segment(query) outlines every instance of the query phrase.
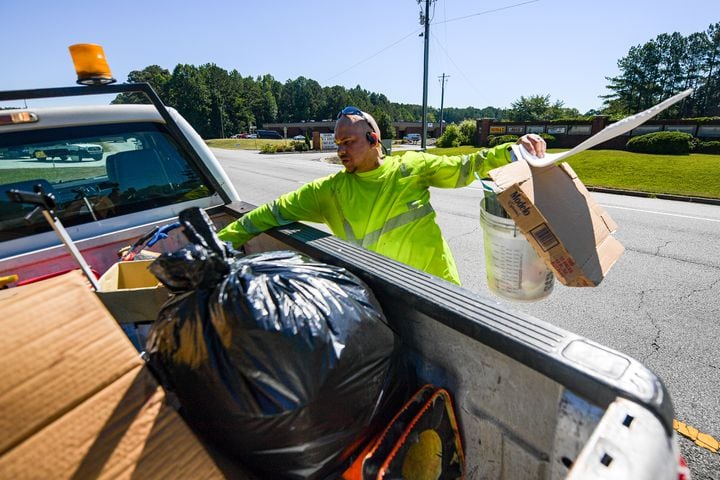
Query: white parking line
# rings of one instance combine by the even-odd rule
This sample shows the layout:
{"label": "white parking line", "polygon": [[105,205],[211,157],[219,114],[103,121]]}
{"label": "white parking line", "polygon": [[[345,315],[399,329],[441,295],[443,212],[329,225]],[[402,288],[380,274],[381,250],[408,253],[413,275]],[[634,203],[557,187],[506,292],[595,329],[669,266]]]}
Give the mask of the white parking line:
{"label": "white parking line", "polygon": [[703,217],[699,217],[679,214],[669,213],[647,210],[628,207],[624,207],[602,204],[600,205],[606,208],[612,208],[617,209],[634,211],[646,213],[684,218],[697,220],[701,220],[713,222],[720,222],[720,219],[715,219]]}

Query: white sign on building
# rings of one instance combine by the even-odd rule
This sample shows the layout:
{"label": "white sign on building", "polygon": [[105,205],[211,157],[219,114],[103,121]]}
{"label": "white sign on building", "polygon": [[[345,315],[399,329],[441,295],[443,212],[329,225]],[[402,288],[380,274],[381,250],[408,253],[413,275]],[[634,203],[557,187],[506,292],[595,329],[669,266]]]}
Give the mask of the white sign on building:
{"label": "white sign on building", "polygon": [[320,133],[321,146],[321,150],[325,151],[326,150],[337,150],[337,146],[334,141],[334,133]]}

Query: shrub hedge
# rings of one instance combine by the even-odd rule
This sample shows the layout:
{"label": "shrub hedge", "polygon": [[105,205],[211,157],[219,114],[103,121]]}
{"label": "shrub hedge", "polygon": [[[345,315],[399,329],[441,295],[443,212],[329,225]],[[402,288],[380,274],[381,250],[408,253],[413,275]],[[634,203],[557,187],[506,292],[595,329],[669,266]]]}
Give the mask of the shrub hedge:
{"label": "shrub hedge", "polygon": [[493,147],[504,143],[515,142],[520,138],[516,135],[509,134],[507,135],[494,136],[492,135],[488,136],[488,146]]}
{"label": "shrub hedge", "polygon": [[553,147],[556,141],[556,137],[550,134],[545,133],[541,133],[540,136],[545,140],[548,147],[551,148]]}
{"label": "shrub hedge", "polygon": [[720,141],[700,141],[696,143],[693,152],[697,153],[712,154],[720,154]]}
{"label": "shrub hedge", "polygon": [[260,149],[260,153],[276,153],[277,149],[275,145],[269,144],[263,144]]}
{"label": "shrub hedge", "polygon": [[690,153],[691,147],[692,135],[686,133],[673,131],[664,131],[646,134],[631,138],[626,145],[626,149],[631,152],[640,153],[678,155],[686,155]]}
{"label": "shrub hedge", "polygon": [[442,136],[439,137],[436,143],[436,146],[442,148],[448,148],[459,147],[462,143],[462,139],[463,135],[459,127],[454,124],[449,124],[445,129]]}

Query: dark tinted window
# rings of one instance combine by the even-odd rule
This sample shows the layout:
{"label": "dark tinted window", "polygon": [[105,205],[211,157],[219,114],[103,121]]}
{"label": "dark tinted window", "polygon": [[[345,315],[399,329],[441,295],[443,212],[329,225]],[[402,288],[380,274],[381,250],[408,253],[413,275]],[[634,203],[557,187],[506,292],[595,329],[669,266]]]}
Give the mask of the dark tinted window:
{"label": "dark tinted window", "polygon": [[50,230],[48,223],[39,212],[27,219],[33,207],[9,202],[6,191],[13,189],[32,191],[38,184],[45,193],[51,193],[56,197],[58,215],[64,225],[71,226],[209,196],[214,193],[212,188],[168,135],[162,130],[162,126],[152,123],[106,125],[87,127],[74,127],[0,134],[0,242]]}
{"label": "dark tinted window", "polygon": [[283,137],[278,132],[270,130],[256,130],[257,138],[276,139],[282,139]]}

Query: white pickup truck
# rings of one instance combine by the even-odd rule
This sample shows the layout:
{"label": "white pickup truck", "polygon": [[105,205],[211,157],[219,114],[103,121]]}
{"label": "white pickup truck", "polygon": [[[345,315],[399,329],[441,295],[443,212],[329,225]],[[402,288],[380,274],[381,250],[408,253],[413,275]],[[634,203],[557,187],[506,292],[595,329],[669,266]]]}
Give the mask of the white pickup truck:
{"label": "white pickup truck", "polygon": [[[406,359],[418,374],[418,380],[447,388],[452,393],[465,451],[465,478],[478,479],[678,479],[681,461],[673,425],[673,405],[661,380],[641,363],[621,353],[530,316],[502,308],[496,302],[302,224],[291,224],[260,235],[245,245],[246,253],[291,248],[322,262],[346,268],[367,283],[379,301],[390,324],[407,347]],[[29,215],[34,207],[7,201],[6,191],[35,189],[55,196],[57,215],[93,270],[102,275],[117,261],[117,250],[135,241],[153,227],[176,221],[179,212],[192,206],[204,209],[219,229],[255,207],[242,201],[225,172],[198,134],[174,109],[166,108],[147,84],[121,84],[117,85],[0,92],[0,103],[11,100],[142,91],[149,97],[153,105],[115,105],[13,110],[11,115],[0,112],[0,149],[38,149],[42,144],[100,144],[105,152],[103,161],[82,169],[63,163],[42,169],[31,160],[0,162],[0,276],[16,275],[27,282],[77,266],[42,215]],[[173,251],[184,244],[173,236],[155,246],[158,251]]]}

